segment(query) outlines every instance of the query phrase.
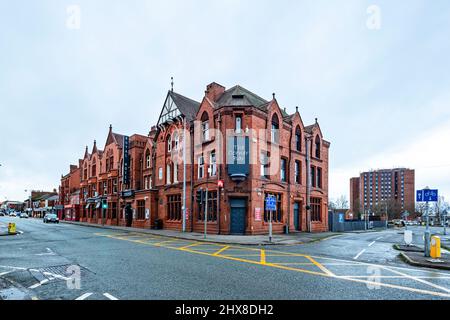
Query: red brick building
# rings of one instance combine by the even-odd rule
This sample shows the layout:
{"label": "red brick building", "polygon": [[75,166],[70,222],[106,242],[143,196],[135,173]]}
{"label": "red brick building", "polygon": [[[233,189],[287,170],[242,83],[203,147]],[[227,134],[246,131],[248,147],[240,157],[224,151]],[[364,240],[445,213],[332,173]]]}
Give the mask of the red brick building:
{"label": "red brick building", "polygon": [[415,171],[410,169],[401,168],[395,169],[385,169],[366,172],[361,173],[359,177],[350,179],[350,202],[352,212],[359,213],[370,213],[373,215],[385,215],[387,212],[391,218],[400,218],[402,213],[406,211],[412,214],[415,212]]}
{"label": "red brick building", "polygon": [[59,202],[57,207],[57,212],[59,219],[64,220],[79,221],[80,217],[80,202],[79,198],[80,190],[81,170],[80,167],[81,161],[80,159],[78,165],[70,165],[70,169],[69,173],[61,177],[61,183],[59,189]]}
{"label": "red brick building", "polygon": [[[325,140],[317,120],[313,125],[305,126],[298,110],[293,114],[289,114],[279,106],[274,94],[271,100],[266,100],[238,85],[227,90],[219,84],[211,83],[207,88],[202,101],[197,102],[173,91],[168,92],[156,126],[152,128],[148,136],[137,135],[127,136],[114,133],[110,126],[104,150],[98,150],[95,142],[90,154],[87,147],[80,164],[80,191],[81,221],[148,228],[161,224],[166,229],[183,230],[183,206],[186,205],[185,231],[203,232],[205,224],[205,212],[207,208],[206,222],[208,233],[235,234],[261,234],[269,232],[269,214],[265,209],[265,198],[276,197],[276,210],[272,216],[274,233],[284,232],[287,226],[290,230],[319,232],[328,230],[328,156],[330,143]],[[208,202],[195,201],[208,189]]]}

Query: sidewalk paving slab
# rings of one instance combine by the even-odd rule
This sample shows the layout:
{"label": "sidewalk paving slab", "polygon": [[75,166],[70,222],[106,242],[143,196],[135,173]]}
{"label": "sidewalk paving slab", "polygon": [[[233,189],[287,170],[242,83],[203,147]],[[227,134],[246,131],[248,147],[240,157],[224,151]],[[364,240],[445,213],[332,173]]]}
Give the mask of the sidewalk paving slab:
{"label": "sidewalk paving slab", "polygon": [[77,225],[81,226],[105,229],[116,230],[163,236],[173,238],[198,241],[203,242],[208,242],[224,244],[245,245],[255,246],[262,245],[289,245],[302,244],[325,240],[326,239],[340,235],[339,233],[330,232],[320,233],[293,233],[286,235],[277,234],[272,237],[272,242],[268,242],[268,235],[220,235],[208,234],[205,240],[203,233],[188,232],[186,233],[169,230],[164,230],[146,229],[126,227],[116,226],[106,226],[81,222],[67,221],[59,221],[62,223]]}

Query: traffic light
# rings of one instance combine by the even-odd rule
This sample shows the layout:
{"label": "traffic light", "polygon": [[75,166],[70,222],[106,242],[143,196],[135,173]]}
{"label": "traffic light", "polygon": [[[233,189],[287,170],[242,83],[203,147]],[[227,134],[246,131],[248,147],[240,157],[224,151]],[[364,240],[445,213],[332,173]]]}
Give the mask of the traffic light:
{"label": "traffic light", "polygon": [[196,195],[196,199],[197,203],[202,204],[203,202],[204,197],[204,193],[202,189],[198,189],[200,190],[197,190]]}

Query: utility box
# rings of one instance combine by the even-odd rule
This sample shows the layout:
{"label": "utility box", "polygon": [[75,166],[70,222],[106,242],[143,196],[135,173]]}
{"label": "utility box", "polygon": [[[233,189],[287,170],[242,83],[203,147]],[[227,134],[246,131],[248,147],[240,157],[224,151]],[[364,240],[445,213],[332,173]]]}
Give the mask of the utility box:
{"label": "utility box", "polygon": [[431,258],[436,259],[437,259],[441,257],[441,241],[440,237],[436,236],[433,236],[431,239],[430,254]]}

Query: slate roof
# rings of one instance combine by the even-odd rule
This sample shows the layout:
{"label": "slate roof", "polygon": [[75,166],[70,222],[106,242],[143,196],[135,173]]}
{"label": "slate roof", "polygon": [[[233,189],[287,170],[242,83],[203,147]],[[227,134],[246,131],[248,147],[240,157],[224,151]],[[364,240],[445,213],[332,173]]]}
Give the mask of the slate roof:
{"label": "slate roof", "polygon": [[217,107],[226,106],[252,106],[259,107],[268,103],[269,102],[248,90],[238,85],[225,91],[221,96],[216,102]]}
{"label": "slate roof", "polygon": [[188,121],[193,121],[195,118],[197,113],[200,106],[200,103],[184,96],[173,91],[169,91],[168,95],[170,96],[178,108],[181,113],[185,116]]}
{"label": "slate roof", "polygon": [[123,141],[124,135],[119,134],[115,133],[112,133],[113,137],[120,147],[121,148],[123,148]]}

